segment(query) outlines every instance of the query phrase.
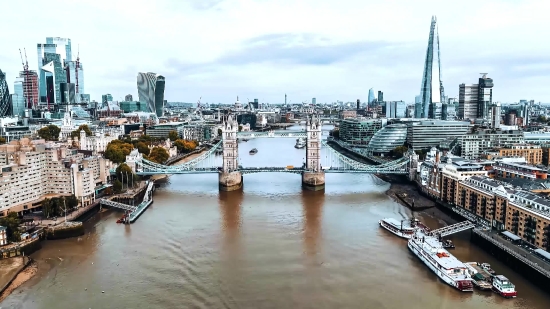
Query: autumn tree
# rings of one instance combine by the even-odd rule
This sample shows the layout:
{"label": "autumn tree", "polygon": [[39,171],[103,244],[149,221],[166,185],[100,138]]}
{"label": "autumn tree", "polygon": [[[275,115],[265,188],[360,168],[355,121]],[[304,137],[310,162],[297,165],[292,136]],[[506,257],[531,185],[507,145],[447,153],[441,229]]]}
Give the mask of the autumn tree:
{"label": "autumn tree", "polygon": [[71,132],[71,138],[80,137],[80,133],[83,129],[84,132],[85,130],[86,136],[91,136],[92,134],[91,130],[89,128],[86,124],[82,124],[84,125],[80,125],[78,129]]}
{"label": "autumn tree", "polygon": [[48,125],[38,130],[37,134],[38,132],[39,137],[45,140],[50,141],[57,141],[61,130],[58,126],[54,125]]}
{"label": "autumn tree", "polygon": [[2,137],[0,137],[0,144],[2,144],[6,143],[6,139]]}
{"label": "autumn tree", "polygon": [[179,153],[187,153],[192,151],[195,150],[198,144],[196,141],[190,140],[186,140],[178,139],[174,144],[177,148]]}
{"label": "autumn tree", "polygon": [[20,220],[16,212],[10,212],[6,217],[0,218],[0,225],[6,227],[6,232],[8,240],[15,242],[20,241],[20,233],[18,229],[20,222]]}
{"label": "autumn tree", "polygon": [[134,147],[132,144],[126,143],[120,140],[112,140],[107,146],[104,156],[108,159],[115,163],[121,163],[125,161],[127,154],[128,156]]}
{"label": "autumn tree", "polygon": [[221,128],[218,128],[217,132],[219,137],[221,137],[223,132]]}
{"label": "autumn tree", "polygon": [[116,193],[120,193],[122,190],[122,182],[117,179],[113,184],[113,191]]}
{"label": "autumn tree", "polygon": [[241,126],[240,124],[238,127],[238,132],[241,132],[243,128],[242,124]]}
{"label": "autumn tree", "polygon": [[134,146],[139,150],[137,151],[145,155],[149,155],[150,151],[149,147],[148,146],[145,142],[137,142]]}
{"label": "autumn tree", "polygon": [[164,148],[160,147],[154,147],[151,151],[149,155],[147,157],[148,160],[161,164],[165,162],[169,157],[168,153]]}

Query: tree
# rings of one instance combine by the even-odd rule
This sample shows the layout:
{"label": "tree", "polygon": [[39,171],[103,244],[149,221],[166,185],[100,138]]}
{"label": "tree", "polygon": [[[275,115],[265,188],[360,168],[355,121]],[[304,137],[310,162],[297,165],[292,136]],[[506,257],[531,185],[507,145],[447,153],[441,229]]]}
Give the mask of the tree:
{"label": "tree", "polygon": [[238,131],[241,132],[243,128],[243,126],[241,125],[238,126]]}
{"label": "tree", "polygon": [[55,125],[49,125],[47,126],[42,128],[38,130],[38,133],[39,137],[45,140],[50,141],[56,141],[58,140],[61,129]]}
{"label": "tree", "polygon": [[15,242],[20,241],[20,233],[18,229],[20,222],[20,220],[16,212],[10,212],[6,217],[2,218],[0,218],[0,225],[6,227],[6,232],[8,240]]}
{"label": "tree", "polygon": [[179,135],[177,131],[175,130],[173,130],[169,132],[168,137],[171,141],[176,141],[179,137]]}
{"label": "tree", "polygon": [[150,150],[146,143],[144,142],[138,142],[135,144],[135,148],[137,148],[139,153],[141,153],[145,155],[149,155],[150,151]]}
{"label": "tree", "polygon": [[330,131],[330,132],[335,139],[339,139],[339,130],[334,130]]}
{"label": "tree", "polygon": [[130,181],[129,177],[130,178],[135,181],[138,179],[136,178],[132,170],[127,164],[123,163],[116,168],[116,171],[117,179],[119,179],[124,183],[128,184]]}
{"label": "tree", "polygon": [[223,132],[221,128],[218,128],[217,132],[219,137],[221,137],[223,133]]}
{"label": "tree", "polygon": [[117,179],[117,181],[116,179],[113,185],[113,189],[115,193],[119,193],[122,192],[122,182]]}
{"label": "tree", "polygon": [[392,154],[396,157],[401,158],[408,150],[409,149],[405,146],[397,146],[392,150]]}
{"label": "tree", "polygon": [[539,115],[536,120],[539,123],[544,123],[548,122],[548,118],[547,120],[546,116],[542,115]]}
{"label": "tree", "polygon": [[0,137],[0,144],[2,144],[6,143],[6,139],[2,137]]}
{"label": "tree", "polygon": [[86,124],[82,124],[84,125],[80,125],[78,129],[74,131],[71,132],[71,138],[80,137],[80,133],[83,129],[85,131],[86,135],[87,136],[91,136],[92,134],[91,130],[89,128]]}
{"label": "tree", "polygon": [[198,144],[196,141],[189,140],[185,140],[179,139],[180,140],[175,140],[177,141],[173,144],[178,148],[178,152],[183,153],[188,153],[196,149],[196,148]]}
{"label": "tree", "polygon": [[154,147],[151,151],[149,156],[147,156],[147,159],[153,162],[155,162],[161,164],[165,162],[169,157],[168,153],[164,148],[160,147]]}
{"label": "tree", "polygon": [[128,156],[134,147],[132,144],[126,143],[120,140],[112,140],[107,146],[104,156],[108,159],[115,163],[121,163],[125,161],[127,154]]}

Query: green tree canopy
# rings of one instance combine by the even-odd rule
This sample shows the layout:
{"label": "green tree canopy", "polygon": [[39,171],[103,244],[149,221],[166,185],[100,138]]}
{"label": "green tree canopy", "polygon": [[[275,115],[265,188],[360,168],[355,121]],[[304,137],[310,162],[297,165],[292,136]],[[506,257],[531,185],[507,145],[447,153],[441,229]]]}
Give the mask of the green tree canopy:
{"label": "green tree canopy", "polygon": [[221,137],[223,132],[221,128],[218,128],[217,133],[218,131],[218,136]]}
{"label": "green tree canopy", "polygon": [[392,154],[396,157],[401,158],[408,150],[409,149],[405,146],[397,146],[392,150]]}
{"label": "green tree canopy", "polygon": [[132,170],[127,164],[123,163],[116,168],[116,171],[117,179],[120,179],[122,183],[126,183],[127,185],[132,179],[134,182],[138,180],[138,176],[137,178],[136,175],[132,176],[134,174]]}
{"label": "green tree canopy", "polygon": [[113,191],[116,193],[120,193],[122,190],[122,182],[117,179],[113,184]]}
{"label": "green tree canopy", "polygon": [[67,213],[73,210],[78,206],[79,202],[75,195],[71,195],[71,196],[51,198],[51,199],[45,198],[41,203],[43,213],[46,218],[61,216],[65,215],[65,209]]}
{"label": "green tree canopy", "polygon": [[18,229],[19,223],[20,225],[20,220],[16,212],[10,212],[6,217],[0,218],[0,225],[6,227],[6,232],[8,240],[12,241],[13,242],[20,241],[20,234]]}
{"label": "green tree canopy", "polygon": [[238,126],[238,131],[241,132],[243,128],[243,126],[241,125]]}
{"label": "green tree canopy", "polygon": [[176,141],[179,137],[179,135],[177,131],[175,130],[173,130],[169,132],[168,137],[171,141]]}
{"label": "green tree canopy", "polygon": [[61,130],[58,126],[54,125],[48,125],[38,130],[38,133],[39,137],[48,141],[57,141],[59,137],[59,134]]}
{"label": "green tree canopy", "polygon": [[169,157],[168,153],[164,148],[160,147],[154,147],[147,158],[148,160],[161,164],[165,162]]}
{"label": "green tree canopy", "polygon": [[86,124],[82,124],[84,125],[80,125],[78,129],[74,131],[71,132],[71,138],[80,137],[80,133],[83,129],[85,131],[86,135],[87,136],[91,136],[92,134],[91,130],[89,128]]}

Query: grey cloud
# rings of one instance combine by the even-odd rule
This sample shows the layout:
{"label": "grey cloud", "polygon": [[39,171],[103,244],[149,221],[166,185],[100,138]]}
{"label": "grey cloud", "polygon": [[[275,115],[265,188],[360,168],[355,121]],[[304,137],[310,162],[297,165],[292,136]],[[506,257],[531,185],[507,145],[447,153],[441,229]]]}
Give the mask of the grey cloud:
{"label": "grey cloud", "polygon": [[381,52],[388,48],[395,47],[397,44],[381,41],[364,41],[331,45],[318,43],[327,39],[320,38],[310,34],[270,34],[264,36],[256,37],[245,41],[241,50],[229,52],[215,61],[220,64],[229,65],[239,65],[257,63],[264,63],[268,62],[282,64],[315,65],[330,65],[350,58],[362,54]]}

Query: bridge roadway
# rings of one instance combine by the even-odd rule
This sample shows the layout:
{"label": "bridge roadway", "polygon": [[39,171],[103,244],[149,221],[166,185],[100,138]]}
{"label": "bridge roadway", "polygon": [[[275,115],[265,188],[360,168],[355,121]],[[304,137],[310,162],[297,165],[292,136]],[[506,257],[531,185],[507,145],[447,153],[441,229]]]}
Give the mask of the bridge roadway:
{"label": "bridge roadway", "polygon": [[[343,167],[328,167],[322,169],[326,173],[366,173],[375,174],[379,173],[390,174],[407,174],[406,168],[398,168],[392,169],[384,168],[374,168],[377,166],[373,166],[373,169],[369,170],[352,169]],[[221,172],[221,167],[214,167],[202,168],[196,167],[198,168],[190,168],[178,170],[172,170],[168,169],[164,170],[146,171],[139,171],[135,174],[140,175],[171,174],[194,174],[217,173]],[[237,170],[243,174],[247,174],[271,172],[279,172],[300,174],[307,171],[305,168],[299,167],[294,167],[290,168],[286,167],[242,167]]]}
{"label": "bridge roadway", "polygon": [[238,132],[236,137],[240,139],[245,138],[294,138],[307,137],[307,132],[305,131],[289,131],[277,132],[270,131],[266,132]]}

